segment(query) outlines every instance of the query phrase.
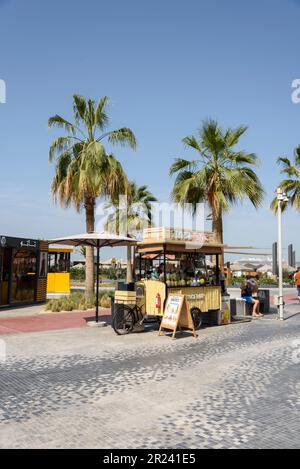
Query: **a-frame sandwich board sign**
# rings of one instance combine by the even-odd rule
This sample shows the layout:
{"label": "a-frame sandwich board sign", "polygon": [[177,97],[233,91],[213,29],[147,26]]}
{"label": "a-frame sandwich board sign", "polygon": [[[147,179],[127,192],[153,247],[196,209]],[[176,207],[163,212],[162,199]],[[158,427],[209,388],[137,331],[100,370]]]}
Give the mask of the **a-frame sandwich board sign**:
{"label": "a-frame sandwich board sign", "polygon": [[166,303],[163,317],[161,323],[158,336],[165,329],[173,331],[172,337],[174,340],[178,328],[182,328],[191,330],[194,336],[197,337],[195,331],[193,319],[190,312],[185,296],[181,294],[172,294],[168,296]]}

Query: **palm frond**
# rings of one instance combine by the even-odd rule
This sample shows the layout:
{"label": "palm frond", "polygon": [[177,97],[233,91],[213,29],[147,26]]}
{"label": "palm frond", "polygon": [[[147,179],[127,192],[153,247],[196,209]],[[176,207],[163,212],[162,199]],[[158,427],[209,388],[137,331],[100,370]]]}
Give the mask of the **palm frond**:
{"label": "palm frond", "polygon": [[108,116],[106,112],[106,108],[109,102],[109,98],[106,96],[102,98],[101,98],[98,103],[96,108],[95,115],[94,126],[100,128],[98,129],[103,130],[107,125],[109,121],[109,120]]}
{"label": "palm frond", "polygon": [[183,139],[182,142],[187,146],[192,148],[196,150],[201,154],[202,154],[202,149],[200,144],[196,138],[196,137],[192,135],[193,136],[188,136]]}
{"label": "palm frond", "polygon": [[120,128],[120,129],[109,132],[108,137],[109,142],[112,144],[119,144],[123,146],[128,146],[135,150],[137,146],[137,143],[136,138],[134,134],[131,129],[127,128]]}
{"label": "palm frond", "polygon": [[56,115],[54,116],[49,118],[48,122],[48,126],[50,127],[54,127],[63,128],[67,131],[69,132],[76,133],[76,126],[62,117],[58,115]]}
{"label": "palm frond", "polygon": [[296,148],[294,153],[295,159],[295,163],[298,169],[299,168],[300,170],[300,146],[299,146],[297,147]]}
{"label": "palm frond", "polygon": [[89,137],[90,140],[94,140],[94,136],[95,108],[95,101],[91,99],[90,98],[87,102],[87,107],[84,120],[85,124]]}
{"label": "palm frond", "polygon": [[222,130],[216,120],[209,119],[209,120],[204,121],[202,127],[199,132],[202,140],[202,145],[206,150],[208,152],[212,154],[216,157],[220,152],[224,151],[225,147],[225,143],[223,135]]}
{"label": "palm frond", "polygon": [[80,121],[80,120],[84,121],[86,113],[87,105],[85,98],[83,96],[75,94],[74,96],[73,94],[73,109],[76,121],[78,124]]}
{"label": "palm frond", "polygon": [[205,201],[207,197],[207,188],[205,184],[205,176],[203,172],[199,172],[195,173],[192,171],[182,171],[177,175],[176,179],[171,196],[173,201],[182,205],[190,204],[192,212],[195,213],[197,206],[197,204]]}
{"label": "palm frond", "polygon": [[[278,158],[277,162],[281,167],[281,173],[288,177],[288,178],[281,181],[279,187],[285,191],[289,198],[289,203],[283,204],[283,210],[289,205],[293,207],[300,212],[300,145],[294,151],[295,166],[292,161],[286,157],[282,157]],[[271,208],[276,212],[276,204],[272,203]]]}
{"label": "palm frond", "polygon": [[191,161],[179,158],[175,158],[174,162],[170,168],[169,173],[170,176],[174,175],[174,174],[179,172],[183,170],[188,170],[193,171],[196,169],[197,165],[198,162],[194,160],[195,161]]}
{"label": "palm frond", "polygon": [[[272,201],[270,205],[270,209],[276,214],[278,213],[278,208],[279,208],[278,204],[279,204],[277,197],[275,197]],[[282,212],[285,212],[287,209],[290,203],[284,202],[281,204],[281,208]]]}
{"label": "palm frond", "polygon": [[72,137],[68,136],[64,137],[59,137],[53,141],[53,142],[50,147],[49,154],[49,161],[52,162],[55,157],[55,154],[58,154],[68,149],[72,146],[73,141]]}
{"label": "palm frond", "polygon": [[241,126],[236,129],[227,129],[226,133],[225,134],[224,139],[228,148],[231,148],[237,144],[242,135],[247,131],[248,127],[244,126]]}
{"label": "palm frond", "polygon": [[237,152],[229,153],[229,160],[231,160],[234,166],[237,165],[245,164],[252,165],[258,165],[259,163],[259,159],[257,155],[253,153],[247,153],[243,151],[239,151],[241,152]]}

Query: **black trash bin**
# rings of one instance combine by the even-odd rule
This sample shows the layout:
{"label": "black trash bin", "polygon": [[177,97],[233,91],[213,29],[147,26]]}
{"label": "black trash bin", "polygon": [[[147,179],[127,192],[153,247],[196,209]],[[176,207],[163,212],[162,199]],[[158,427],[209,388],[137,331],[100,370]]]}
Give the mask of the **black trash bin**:
{"label": "black trash bin", "polygon": [[258,298],[260,302],[260,312],[266,314],[270,312],[270,291],[266,289],[259,289],[258,292]]}
{"label": "black trash bin", "polygon": [[135,291],[135,283],[133,282],[126,283],[125,281],[119,281],[117,285],[117,290],[122,291]]}
{"label": "black trash bin", "polygon": [[115,303],[115,299],[113,297],[112,301],[111,314],[112,314],[111,323],[111,327],[114,328],[114,319],[116,314],[118,313],[118,317],[120,321],[120,319],[124,314],[124,306],[126,306],[122,303]]}

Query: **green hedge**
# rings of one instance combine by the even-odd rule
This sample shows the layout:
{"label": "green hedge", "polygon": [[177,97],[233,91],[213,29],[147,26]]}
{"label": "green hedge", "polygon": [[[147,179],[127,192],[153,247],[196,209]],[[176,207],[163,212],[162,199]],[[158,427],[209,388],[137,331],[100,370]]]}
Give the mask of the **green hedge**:
{"label": "green hedge", "polygon": [[[258,281],[258,286],[261,288],[270,286],[270,287],[274,286],[274,287],[278,286],[278,281],[271,278],[267,276],[262,276]],[[246,281],[246,277],[234,277],[236,276],[232,277],[232,282],[230,286],[239,286],[244,282]],[[292,286],[296,285],[294,283],[294,279],[287,275],[284,275],[283,279],[283,283],[292,287]]]}
{"label": "green hedge", "polygon": [[[100,272],[100,278],[103,279],[115,280],[120,279],[120,280],[125,279],[126,275],[126,269],[118,269],[111,268],[107,269],[101,269]],[[75,266],[71,268],[70,272],[70,276],[71,280],[80,281],[84,281],[85,279],[85,268],[79,268]]]}
{"label": "green hedge", "polygon": [[[86,297],[84,292],[77,292],[70,295],[62,297],[57,299],[53,299],[48,301],[45,309],[52,312],[56,312],[78,310],[85,310],[94,308],[96,304],[96,294],[91,297]],[[99,305],[105,308],[109,308],[111,304],[111,299],[114,295],[114,290],[104,291],[99,292]]]}

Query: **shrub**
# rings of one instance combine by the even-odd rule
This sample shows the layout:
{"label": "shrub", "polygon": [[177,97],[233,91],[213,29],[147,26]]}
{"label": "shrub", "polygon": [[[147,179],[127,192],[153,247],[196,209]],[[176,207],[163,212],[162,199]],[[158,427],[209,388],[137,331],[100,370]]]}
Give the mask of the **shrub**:
{"label": "shrub", "polygon": [[[96,296],[95,294],[89,297],[86,297],[84,292],[75,292],[68,296],[63,297],[56,299],[52,299],[48,301],[45,307],[45,310],[53,312],[80,310],[86,311],[87,309],[91,309],[95,307],[96,303]],[[109,308],[111,305],[111,299],[115,293],[111,290],[107,291],[99,291],[99,305],[102,307]]]}
{"label": "shrub", "polygon": [[100,300],[100,306],[104,308],[110,308],[111,306],[111,297],[106,293],[103,295],[102,296]]}
{"label": "shrub", "polygon": [[71,280],[84,281],[85,279],[85,268],[79,268],[75,266],[76,267],[72,267],[70,271],[70,276]]}

